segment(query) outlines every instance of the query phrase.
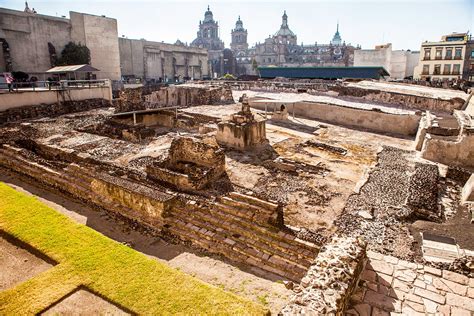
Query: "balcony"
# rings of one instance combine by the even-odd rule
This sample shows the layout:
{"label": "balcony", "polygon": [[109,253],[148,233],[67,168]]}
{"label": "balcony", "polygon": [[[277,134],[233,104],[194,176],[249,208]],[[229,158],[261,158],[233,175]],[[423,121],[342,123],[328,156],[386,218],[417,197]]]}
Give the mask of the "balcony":
{"label": "balcony", "polygon": [[425,56],[424,55],[423,60],[431,60],[430,56]]}
{"label": "balcony", "polygon": [[429,75],[429,71],[422,71],[422,73],[420,74],[425,75]]}

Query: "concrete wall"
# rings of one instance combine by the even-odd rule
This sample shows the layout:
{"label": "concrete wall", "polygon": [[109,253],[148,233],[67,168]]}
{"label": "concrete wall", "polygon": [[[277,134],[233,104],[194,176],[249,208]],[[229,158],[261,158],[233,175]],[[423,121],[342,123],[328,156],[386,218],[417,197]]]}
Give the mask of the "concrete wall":
{"label": "concrete wall", "polygon": [[382,66],[388,71],[390,70],[391,46],[389,47],[380,49],[358,50],[354,50],[354,66]]}
{"label": "concrete wall", "polygon": [[[68,19],[60,18],[37,14],[29,14],[18,11],[0,8],[0,38],[4,38],[9,45],[12,58],[13,71],[23,71],[29,73],[43,72],[51,68],[50,58],[48,48],[48,42],[52,43],[56,49],[57,55],[70,40],[70,34],[71,26]],[[0,71],[5,71],[5,62],[3,58],[0,61]]]}
{"label": "concrete wall", "polygon": [[390,78],[397,79],[402,79],[409,76],[413,76],[415,67],[418,63],[419,56],[419,52],[406,51],[402,50],[392,50],[392,44],[388,44],[384,45],[381,45],[372,50],[354,50],[354,66],[383,66],[390,74]]}
{"label": "concrete wall", "polygon": [[285,105],[289,113],[293,113],[297,116],[318,120],[338,125],[366,129],[375,132],[407,136],[415,136],[417,132],[420,116],[412,114],[393,114],[380,111],[368,110],[347,107],[330,104],[311,102],[299,102],[293,103],[277,102],[279,103],[260,101],[249,102],[253,108],[264,110],[266,104],[269,111],[273,111],[274,106],[278,107],[281,103]]}
{"label": "concrete wall", "polygon": [[79,42],[86,45],[89,49],[91,53],[91,65],[101,70],[97,74],[97,79],[121,80],[119,49],[118,40],[117,23],[116,19],[86,14],[75,12],[70,12],[71,34],[71,41],[75,42]]}
{"label": "concrete wall", "polygon": [[208,54],[206,49],[148,41],[144,40],[139,40],[119,38],[120,62],[123,76],[133,76],[137,78],[158,80],[159,78],[163,78],[173,79],[175,75],[182,78],[187,76],[192,78],[199,79],[208,74]]}
{"label": "concrete wall", "polygon": [[[115,19],[74,12],[70,12],[70,19],[53,17],[45,15],[26,13],[18,11],[0,8],[0,38],[4,38],[9,45],[12,61],[13,71],[23,71],[31,75],[35,74],[40,80],[44,80],[43,73],[52,67],[48,46],[48,42],[54,45],[58,58],[67,43],[71,41],[85,44],[91,51],[91,65],[102,71],[97,73],[97,77],[115,80],[120,80],[120,70],[117,27],[117,23]],[[0,72],[5,70],[6,66],[4,58],[0,58]]]}
{"label": "concrete wall", "polygon": [[30,106],[42,104],[54,104],[69,101],[82,101],[92,99],[103,99],[112,102],[112,93],[110,87],[96,87],[94,88],[80,88],[68,90],[47,90],[0,94],[0,112],[10,109],[26,106]]}

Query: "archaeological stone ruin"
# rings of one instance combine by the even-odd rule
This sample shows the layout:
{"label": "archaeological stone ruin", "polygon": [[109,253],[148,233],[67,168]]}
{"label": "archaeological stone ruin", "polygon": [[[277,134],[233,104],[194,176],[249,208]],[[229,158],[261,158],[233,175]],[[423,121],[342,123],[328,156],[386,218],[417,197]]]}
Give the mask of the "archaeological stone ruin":
{"label": "archaeological stone ruin", "polygon": [[[106,213],[111,219],[139,232],[152,234],[160,243],[185,247],[202,258],[211,258],[220,264],[235,266],[267,286],[269,280],[287,294],[278,296],[269,290],[267,305],[272,313],[286,315],[410,315],[416,314],[457,315],[474,312],[474,103],[474,99],[462,91],[376,81],[274,81],[207,81],[178,85],[155,84],[123,89],[117,99],[92,98],[85,100],[0,108],[0,170],[4,173]],[[194,276],[212,284],[219,274],[210,268]]]}

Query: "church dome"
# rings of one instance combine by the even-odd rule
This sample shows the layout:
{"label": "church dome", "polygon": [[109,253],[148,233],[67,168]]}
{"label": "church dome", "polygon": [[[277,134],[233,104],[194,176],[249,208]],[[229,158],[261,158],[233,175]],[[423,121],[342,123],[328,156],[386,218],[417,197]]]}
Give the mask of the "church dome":
{"label": "church dome", "polygon": [[208,4],[207,12],[206,10],[205,15],[204,22],[212,22],[213,20],[213,14],[211,10],[210,12],[210,8]]}
{"label": "church dome", "polygon": [[279,30],[275,35],[276,36],[297,36],[289,29],[288,22],[288,17],[285,10],[283,15],[282,18],[282,24]]}
{"label": "church dome", "polygon": [[240,18],[240,16],[239,16],[237,21],[236,22],[235,31],[244,31],[243,24],[243,23]]}

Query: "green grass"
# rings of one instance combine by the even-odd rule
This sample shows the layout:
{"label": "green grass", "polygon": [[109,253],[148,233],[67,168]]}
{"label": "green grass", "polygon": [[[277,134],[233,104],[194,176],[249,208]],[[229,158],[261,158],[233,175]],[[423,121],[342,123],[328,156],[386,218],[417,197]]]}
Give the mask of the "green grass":
{"label": "green grass", "polygon": [[0,229],[37,249],[57,262],[56,266],[12,288],[0,292],[0,315],[34,314],[43,310],[77,288],[81,285],[138,314],[191,314],[195,315],[210,314],[254,315],[267,314],[268,310],[263,306],[210,285],[150,258],[130,248],[112,240],[84,225],[76,224],[66,217],[45,205],[33,197],[19,192],[0,182]]}

